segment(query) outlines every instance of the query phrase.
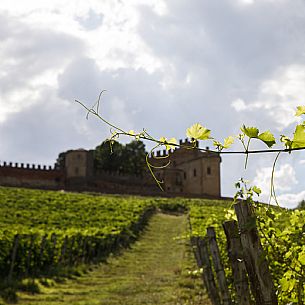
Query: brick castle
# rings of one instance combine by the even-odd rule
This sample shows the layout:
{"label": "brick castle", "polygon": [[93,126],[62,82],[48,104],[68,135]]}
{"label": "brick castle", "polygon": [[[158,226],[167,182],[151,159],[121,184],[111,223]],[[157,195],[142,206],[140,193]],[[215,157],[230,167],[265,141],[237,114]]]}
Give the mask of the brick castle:
{"label": "brick castle", "polygon": [[[73,150],[69,150],[61,154],[61,163],[57,162],[53,167],[49,167],[36,165],[0,162],[0,185],[5,186],[27,187],[32,188],[79,191],[89,191],[107,193],[172,196],[203,197],[210,197],[217,198],[221,197],[220,184],[220,167],[221,159],[218,153],[193,149],[187,149],[190,144],[187,139],[184,141],[180,140],[181,147],[168,152],[164,151],[157,151],[155,155],[150,156],[149,160],[154,165],[159,167],[165,164],[170,160],[170,164],[167,167],[154,170],[156,177],[164,182],[162,185],[165,191],[164,193],[160,190],[149,172],[140,177],[123,175],[115,172],[96,172],[94,169],[93,154],[93,150],[87,150],[81,149]],[[167,155],[169,153],[170,158],[159,158]]]}

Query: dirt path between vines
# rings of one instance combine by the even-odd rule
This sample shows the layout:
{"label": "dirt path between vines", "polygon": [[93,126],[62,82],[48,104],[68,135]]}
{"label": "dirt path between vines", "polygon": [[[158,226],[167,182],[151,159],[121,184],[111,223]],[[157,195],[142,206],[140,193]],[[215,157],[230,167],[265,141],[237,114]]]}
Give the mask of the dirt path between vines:
{"label": "dirt path between vines", "polygon": [[138,305],[151,304],[158,305],[162,304],[175,305],[186,304],[191,305],[210,304],[202,287],[200,278],[190,275],[189,271],[196,270],[194,259],[187,240],[183,237],[187,232],[187,223],[186,216],[176,216],[164,214],[156,214],[151,219],[147,227],[138,241],[131,245],[130,249],[124,250],[121,255],[110,257],[106,263],[101,264],[88,273],[76,278],[67,280],[60,284],[56,283],[50,287],[41,286],[41,293],[33,295],[19,292],[19,304],[44,305],[60,305],[64,304],[77,305]]}

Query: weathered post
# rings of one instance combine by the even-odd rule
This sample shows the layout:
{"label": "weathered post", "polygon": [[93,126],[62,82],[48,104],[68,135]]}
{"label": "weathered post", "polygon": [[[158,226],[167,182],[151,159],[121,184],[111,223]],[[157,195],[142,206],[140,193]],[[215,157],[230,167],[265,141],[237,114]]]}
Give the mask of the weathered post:
{"label": "weathered post", "polygon": [[232,303],[226,280],[224,269],[221,259],[219,250],[218,245],[216,240],[216,236],[214,227],[210,227],[208,228],[207,229],[207,235],[209,242],[210,251],[217,279],[220,292],[221,299],[223,305],[231,305]]}
{"label": "weathered post", "polygon": [[202,260],[203,266],[203,274],[206,278],[208,295],[214,305],[219,305],[221,304],[217,287],[215,281],[213,272],[209,256],[208,246],[208,242],[207,237],[203,238],[199,237],[198,240],[198,245],[200,256]]}
{"label": "weathered post", "polygon": [[14,237],[12,252],[11,259],[11,263],[9,272],[8,277],[8,282],[11,282],[13,277],[13,274],[14,266],[16,258],[17,252],[19,241],[20,236],[17,233]]}
{"label": "weathered post", "polygon": [[243,250],[245,263],[249,278],[251,287],[251,290],[257,305],[277,305],[278,303],[275,289],[266,258],[261,244],[256,225],[256,218],[252,210],[252,208],[247,202],[239,201],[234,207],[238,219],[238,223]]}
{"label": "weathered post", "polygon": [[227,241],[227,247],[229,259],[232,267],[233,279],[236,292],[237,304],[240,305],[250,305],[252,304],[249,287],[247,272],[244,261],[243,255],[243,251],[239,233],[237,222],[233,220],[234,221],[227,221],[223,223],[223,227],[226,235]]}
{"label": "weathered post", "polygon": [[197,266],[203,270],[202,277],[204,285],[211,300],[210,293],[210,289],[208,281],[207,273],[205,271],[205,266],[204,266],[202,257],[200,252],[199,245],[199,237],[197,236],[191,236],[190,240],[191,242],[191,246],[193,250],[196,262],[197,262]]}
{"label": "weathered post", "polygon": [[197,266],[200,268],[201,268],[203,264],[202,263],[202,262],[199,251],[198,242],[198,237],[196,236],[191,236],[190,240],[196,262],[197,262]]}

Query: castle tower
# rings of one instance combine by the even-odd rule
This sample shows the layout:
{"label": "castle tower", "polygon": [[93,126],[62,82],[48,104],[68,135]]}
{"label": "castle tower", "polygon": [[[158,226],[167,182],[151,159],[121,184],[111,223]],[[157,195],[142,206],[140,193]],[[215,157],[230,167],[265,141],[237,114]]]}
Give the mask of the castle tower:
{"label": "castle tower", "polygon": [[75,150],[70,150],[65,153],[65,160],[64,164],[66,173],[66,177],[67,179],[72,178],[82,178],[91,177],[93,174],[93,155],[92,151],[88,151],[84,149],[79,149]]}
{"label": "castle tower", "polygon": [[153,165],[158,166],[164,165],[169,161],[171,162],[167,167],[155,170],[156,176],[165,183],[163,184],[165,191],[180,194],[220,197],[221,196],[220,173],[220,168],[221,158],[218,153],[212,152],[207,149],[206,151],[201,151],[197,149],[189,149],[191,144],[187,139],[184,141],[180,140],[181,147],[169,152],[169,158],[157,158],[164,156],[167,152],[157,152],[156,155],[151,157],[150,161]]}

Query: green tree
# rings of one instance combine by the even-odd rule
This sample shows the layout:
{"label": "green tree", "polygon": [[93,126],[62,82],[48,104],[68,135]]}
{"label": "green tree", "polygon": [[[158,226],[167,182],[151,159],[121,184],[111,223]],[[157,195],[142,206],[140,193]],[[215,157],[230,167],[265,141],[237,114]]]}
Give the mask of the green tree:
{"label": "green tree", "polygon": [[122,159],[124,154],[123,151],[123,145],[118,142],[114,142],[111,150],[109,141],[105,141],[95,148],[94,153],[94,168],[95,172],[106,171],[117,172],[122,171]]}
{"label": "green tree", "polygon": [[124,156],[124,158],[122,158],[122,164],[123,172],[126,174],[134,175],[139,176],[143,176],[144,171],[147,171],[147,167],[145,159],[146,153],[145,149],[145,145],[142,141],[138,141],[134,140],[128,144],[126,144],[123,150]]}
{"label": "green tree", "polygon": [[94,168],[96,173],[103,171],[119,172],[124,174],[140,176],[143,176],[144,171],[147,171],[146,166],[145,158],[146,154],[144,142],[135,140],[125,145],[123,145],[115,141],[112,146],[112,152],[110,146],[109,141],[105,141],[95,148],[94,153]]}
{"label": "green tree", "polygon": [[60,169],[64,169],[65,167],[65,154],[66,154],[65,152],[61,152],[58,156],[58,157],[55,164],[56,168]]}

